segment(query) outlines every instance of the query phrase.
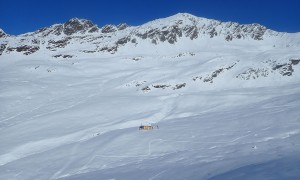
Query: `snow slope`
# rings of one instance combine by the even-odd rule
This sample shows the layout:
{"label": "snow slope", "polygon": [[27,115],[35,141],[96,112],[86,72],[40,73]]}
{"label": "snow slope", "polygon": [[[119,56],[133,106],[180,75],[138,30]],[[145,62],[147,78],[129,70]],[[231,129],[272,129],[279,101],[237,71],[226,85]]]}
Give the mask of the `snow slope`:
{"label": "snow slope", "polygon": [[[108,26],[100,28],[88,21],[73,19],[68,22],[68,29],[59,29],[66,26],[54,25],[37,33],[29,33],[15,37],[10,36],[0,37],[4,49],[0,58],[0,179],[32,180],[49,179],[210,179],[300,179],[300,111],[300,69],[299,34],[279,33],[265,29],[261,40],[255,39],[248,30],[240,40],[233,25],[197,17],[187,14],[178,14],[168,18],[156,20],[137,27],[117,26]],[[190,34],[181,36],[171,28],[165,41],[158,41],[165,26],[168,29],[178,22],[183,22],[178,26],[183,34],[191,31],[185,27],[195,25],[219,28],[217,35],[211,38],[206,29],[198,29],[198,38]],[[102,46],[113,47],[115,42],[130,34],[130,41],[120,45],[113,51],[82,52],[84,46],[89,51],[99,50]],[[160,127],[151,131],[141,131],[137,128],[142,124],[156,124]],[[108,33],[107,37],[99,41],[98,47],[94,44],[98,37]],[[231,32],[233,40],[226,40],[227,32]],[[66,45],[60,40],[70,37]],[[263,26],[251,25],[255,29]],[[142,39],[146,32],[148,38]],[[86,24],[75,24],[79,21]],[[86,40],[93,37],[90,43]],[[46,36],[40,32],[51,34]],[[136,42],[130,43],[136,37]]]}

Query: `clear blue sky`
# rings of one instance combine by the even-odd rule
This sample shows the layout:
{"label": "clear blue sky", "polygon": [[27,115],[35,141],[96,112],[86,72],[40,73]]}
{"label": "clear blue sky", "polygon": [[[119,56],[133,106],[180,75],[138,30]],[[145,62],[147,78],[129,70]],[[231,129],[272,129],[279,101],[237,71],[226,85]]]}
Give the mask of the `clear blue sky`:
{"label": "clear blue sky", "polygon": [[106,24],[117,24],[125,22],[131,25],[140,25],[154,19],[166,17],[173,15],[180,12],[186,12],[197,16],[215,19],[223,21],[233,21],[245,24],[250,23],[259,23],[266,26],[271,29],[284,32],[300,32],[300,0],[143,0],[66,0],[4,0],[0,2],[0,26],[6,33],[16,35],[27,32],[31,32],[43,27],[49,26],[56,23],[63,23],[74,17],[89,19],[100,27]]}

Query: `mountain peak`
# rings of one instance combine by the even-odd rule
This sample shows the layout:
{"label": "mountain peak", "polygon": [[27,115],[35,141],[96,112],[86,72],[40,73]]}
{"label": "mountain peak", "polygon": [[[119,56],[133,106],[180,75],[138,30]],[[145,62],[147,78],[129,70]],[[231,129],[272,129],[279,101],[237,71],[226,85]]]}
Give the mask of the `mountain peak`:
{"label": "mountain peak", "polygon": [[77,32],[81,32],[83,33],[87,31],[91,28],[95,29],[91,31],[96,31],[97,27],[97,25],[96,25],[89,20],[76,18],[74,18],[70,19],[70,20],[63,24],[63,30],[64,34],[69,35],[71,35]]}
{"label": "mountain peak", "polygon": [[87,24],[92,26],[96,24],[92,23],[92,21],[86,19],[80,18],[74,17],[76,18],[72,18],[70,19],[66,22],[63,24],[72,23],[83,24]]}
{"label": "mountain peak", "polygon": [[178,13],[172,16],[169,17],[185,18],[198,18],[198,17],[188,13]]}

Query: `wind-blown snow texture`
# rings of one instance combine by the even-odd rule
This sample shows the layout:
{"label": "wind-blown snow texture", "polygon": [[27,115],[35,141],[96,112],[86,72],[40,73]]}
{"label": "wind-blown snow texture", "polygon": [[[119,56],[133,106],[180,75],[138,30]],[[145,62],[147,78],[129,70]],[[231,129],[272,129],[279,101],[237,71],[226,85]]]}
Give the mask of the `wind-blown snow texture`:
{"label": "wind-blown snow texture", "polygon": [[[58,24],[29,33],[17,36],[12,36],[0,30],[0,179],[65,179],[213,179],[300,179],[300,53],[299,49],[300,33],[291,34],[272,31],[261,25],[256,24],[244,25],[201,18],[188,14],[178,14],[167,18],[155,20],[140,26],[133,27],[126,24],[114,25],[107,25],[101,28],[89,21],[75,18],[63,24]],[[138,131],[139,124],[157,124],[160,128],[149,131]]]}

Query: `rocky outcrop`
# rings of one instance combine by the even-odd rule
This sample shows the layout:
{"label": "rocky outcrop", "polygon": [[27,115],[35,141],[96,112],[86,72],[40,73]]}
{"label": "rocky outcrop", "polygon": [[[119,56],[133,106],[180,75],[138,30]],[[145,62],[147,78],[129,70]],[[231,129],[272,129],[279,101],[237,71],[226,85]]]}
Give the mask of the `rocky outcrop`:
{"label": "rocky outcrop", "polygon": [[63,30],[64,34],[69,35],[71,35],[78,32],[83,34],[88,31],[90,31],[95,32],[97,27],[91,21],[87,20],[74,18],[63,24]]}
{"label": "rocky outcrop", "polygon": [[4,51],[5,50],[7,45],[5,44],[0,44],[0,57]]}
{"label": "rocky outcrop", "polygon": [[15,51],[19,52],[23,52],[24,55],[28,55],[34,53],[40,49],[40,47],[38,46],[32,46],[22,45],[24,46],[14,47],[8,47],[7,50],[9,52]]}
{"label": "rocky outcrop", "polygon": [[266,77],[268,76],[270,71],[269,70],[268,68],[266,68],[252,67],[248,69],[242,73],[241,73],[235,77],[243,80],[245,80],[256,79],[262,77]]}
{"label": "rocky outcrop", "polygon": [[72,39],[69,37],[68,37],[64,38],[65,39],[54,41],[56,40],[49,40],[48,42],[48,46],[46,48],[50,50],[56,50],[56,48],[63,48],[67,46],[68,43],[69,45],[69,41]]}
{"label": "rocky outcrop", "polygon": [[278,70],[281,75],[284,76],[291,76],[293,74],[294,70],[293,66],[298,65],[300,61],[300,59],[290,59],[288,63],[276,64],[272,67],[272,70]]}
{"label": "rocky outcrop", "polygon": [[73,18],[63,24],[56,24],[49,27],[47,27],[41,28],[36,31],[32,33],[28,33],[21,36],[33,36],[46,37],[50,35],[58,36],[63,35],[71,36],[77,33],[82,34],[98,32],[99,30],[98,26],[92,23],[91,21],[83,19]]}
{"label": "rocky outcrop", "polygon": [[244,80],[256,79],[262,77],[267,77],[271,74],[277,73],[283,76],[292,76],[294,72],[294,66],[299,65],[300,59],[300,58],[295,58],[293,59],[289,59],[288,62],[282,62],[270,61],[270,60],[265,62],[266,65],[263,67],[251,67],[236,76],[236,78],[238,78]]}
{"label": "rocky outcrop", "polygon": [[118,30],[116,26],[112,25],[105,25],[101,30],[102,33],[110,33],[114,32]]}
{"label": "rocky outcrop", "polygon": [[129,25],[125,23],[120,23],[122,24],[117,25],[117,29],[119,30],[123,30],[129,27]]}
{"label": "rocky outcrop", "polygon": [[[213,80],[219,76],[219,75],[225,71],[227,71],[233,68],[237,63],[235,63],[229,66],[220,68],[214,71],[210,74],[206,76],[203,80],[203,82],[204,82],[207,83],[205,82],[213,83]],[[200,80],[203,78],[198,76],[192,79],[195,81],[196,79],[200,79]]]}
{"label": "rocky outcrop", "polygon": [[7,35],[1,28],[0,31],[0,38],[6,37]]}

